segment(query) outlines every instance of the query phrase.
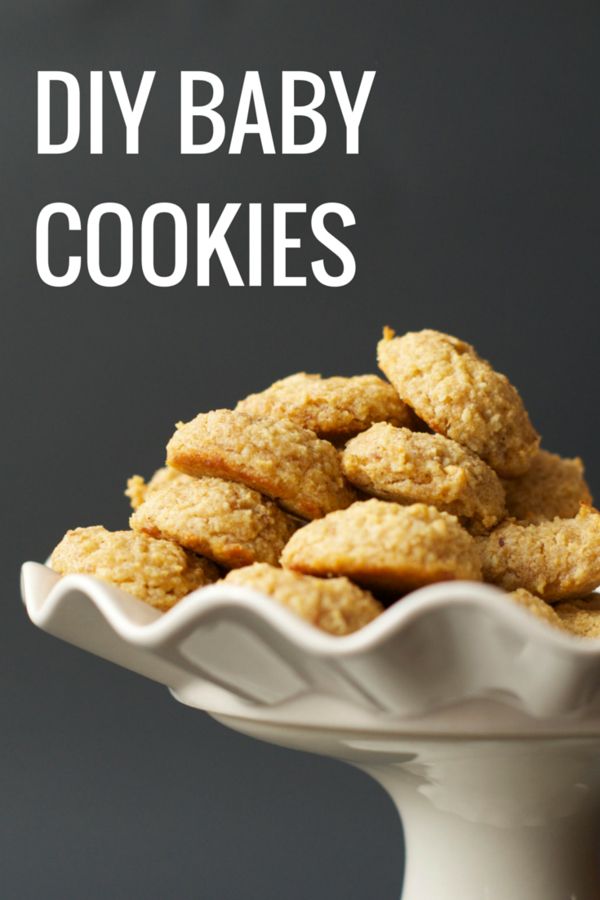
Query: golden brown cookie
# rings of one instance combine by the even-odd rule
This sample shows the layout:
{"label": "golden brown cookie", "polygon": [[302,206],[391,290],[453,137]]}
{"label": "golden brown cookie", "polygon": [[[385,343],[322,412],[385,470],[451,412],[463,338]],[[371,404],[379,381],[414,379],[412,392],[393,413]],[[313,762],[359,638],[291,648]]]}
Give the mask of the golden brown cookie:
{"label": "golden brown cookie", "polygon": [[484,579],[499,585],[509,591],[522,587],[550,602],[581,596],[589,593],[600,584],[600,513],[592,507],[582,506],[577,516],[571,519],[557,519],[537,524],[520,524],[511,519],[497,527],[488,538],[479,539]]}
{"label": "golden brown cookie", "polygon": [[592,497],[584,477],[584,468],[580,458],[568,459],[544,450],[539,450],[535,457],[529,470],[524,475],[503,482],[506,494],[507,511],[509,516],[521,521],[538,523],[556,518],[571,518],[577,515],[581,503],[592,504]]}
{"label": "golden brown cookie", "polygon": [[192,554],[168,541],[159,540],[131,531],[109,532],[100,525],[68,531],[52,553],[50,567],[62,575],[73,573],[91,575],[110,583],[163,611],[168,609],[193,590],[218,580],[219,572],[212,562]]}
{"label": "golden brown cookie", "polygon": [[383,611],[383,607],[372,595],[353,584],[346,578],[321,579],[260,563],[230,572],[225,579],[226,582],[247,587],[268,595],[320,629],[338,636],[349,634],[369,623]]}
{"label": "golden brown cookie", "polygon": [[525,608],[535,616],[559,628],[563,627],[561,620],[552,606],[537,596],[522,588],[519,588],[508,595],[511,599],[519,605]]}
{"label": "golden brown cookie", "polygon": [[342,459],[342,468],[349,481],[366,493],[380,498],[405,504],[422,502],[459,517],[465,525],[470,524],[479,530],[491,529],[504,515],[504,491],[496,473],[473,452],[453,441],[440,435],[414,432],[385,423],[379,423],[355,437],[346,445]]}
{"label": "golden brown cookie", "polygon": [[554,608],[563,628],[576,635],[583,637],[600,638],[600,594],[595,593],[586,597],[556,604]]}
{"label": "golden brown cookie", "polygon": [[432,330],[408,333],[400,337],[394,337],[394,332],[386,327],[383,340],[378,343],[378,363],[405,402],[436,432],[444,435],[467,447],[480,456],[503,477],[516,477],[528,469],[539,446],[539,437],[532,425],[517,391],[505,376],[497,372],[468,344],[454,337]]}
{"label": "golden brown cookie", "polygon": [[236,409],[254,416],[266,416],[274,418],[287,418],[316,433],[319,437],[339,443],[369,427],[374,422],[389,421],[396,425],[410,427],[417,423],[415,414],[399,397],[392,385],[375,375],[344,377],[339,376],[324,378],[317,374],[309,374],[301,372],[277,381],[264,391],[250,395],[238,403]]}
{"label": "golden brown cookie", "polygon": [[345,510],[332,513],[303,527],[293,535],[282,554],[282,563],[287,568],[318,576],[344,575],[371,589],[400,593],[437,581],[460,579],[481,580],[480,564],[475,540],[460,525],[455,517],[423,504],[404,506],[375,499],[358,502]]}
{"label": "golden brown cookie", "polygon": [[167,539],[209,558],[227,568],[246,566],[256,562],[277,563],[284,546],[298,526],[298,522],[282,510],[273,502],[254,490],[236,482],[210,477],[195,478],[179,473],[177,478],[167,480],[159,487],[147,492],[146,499],[129,519],[131,528],[158,538]]}
{"label": "golden brown cookie", "polygon": [[145,482],[144,477],[137,475],[133,475],[128,479],[125,494],[130,500],[131,507],[135,510],[153,493],[173,481],[187,477],[171,467],[162,467],[155,472],[149,482]]}
{"label": "golden brown cookie", "polygon": [[167,446],[167,463],[177,469],[193,476],[214,476],[240,482],[275,499],[287,510],[305,519],[317,518],[333,510],[346,507],[356,498],[353,489],[345,482],[338,453],[330,443],[319,439],[313,432],[285,419],[254,417],[242,412],[222,409],[199,415],[189,423],[180,425]]}

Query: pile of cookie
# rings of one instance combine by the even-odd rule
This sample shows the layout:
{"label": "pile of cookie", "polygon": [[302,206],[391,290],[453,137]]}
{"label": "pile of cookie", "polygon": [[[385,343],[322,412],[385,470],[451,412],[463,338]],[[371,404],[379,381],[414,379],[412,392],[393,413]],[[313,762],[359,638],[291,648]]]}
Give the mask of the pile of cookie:
{"label": "pile of cookie", "polygon": [[398,337],[387,327],[378,348],[378,364],[388,380],[372,375],[327,378],[301,373],[284,378],[262,392],[245,397],[235,408],[204,412],[188,423],[179,423],[166,448],[166,464],[148,482],[136,475],[129,479],[126,492],[133,508],[129,531],[109,532],[99,526],[70,530],[52,554],[51,565],[58,573],[83,572],[108,581],[164,611],[194,589],[219,581],[246,586],[278,601],[324,631],[337,635],[349,634],[371,621],[387,606],[418,587],[445,580],[483,580],[505,589],[507,597],[555,626],[581,635],[600,636],[600,595],[588,596],[600,583],[600,513],[593,508],[580,459],[565,459],[540,448],[540,441],[515,387],[464,341],[430,329]]}

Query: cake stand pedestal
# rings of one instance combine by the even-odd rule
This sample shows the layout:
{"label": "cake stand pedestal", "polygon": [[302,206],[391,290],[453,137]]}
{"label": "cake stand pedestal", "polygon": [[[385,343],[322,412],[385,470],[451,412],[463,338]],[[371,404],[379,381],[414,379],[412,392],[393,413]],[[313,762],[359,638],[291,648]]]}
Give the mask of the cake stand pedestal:
{"label": "cake stand pedestal", "polygon": [[406,861],[402,900],[599,900],[600,888],[600,738],[535,737],[531,738],[413,738],[401,735],[283,727],[219,716],[218,721],[250,736],[295,749],[324,754],[356,765],[380,783],[396,804],[404,828]]}

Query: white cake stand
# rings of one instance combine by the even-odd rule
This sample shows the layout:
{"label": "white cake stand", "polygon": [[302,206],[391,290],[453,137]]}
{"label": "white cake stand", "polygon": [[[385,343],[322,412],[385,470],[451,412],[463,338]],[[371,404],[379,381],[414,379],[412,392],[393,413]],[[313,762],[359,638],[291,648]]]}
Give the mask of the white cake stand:
{"label": "white cake stand", "polygon": [[88,576],[71,575],[61,579],[44,565],[26,563],[22,575],[23,598],[32,621],[47,632],[168,686],[177,700],[203,710],[233,729],[283,746],[329,755],[361,767],[384,786],[402,814],[407,856],[403,900],[598,900],[600,896],[599,840],[600,810],[600,644],[563,634],[508,601],[493,587],[466,582],[444,583],[414,592],[358,633],[342,639],[324,635],[266,597],[243,588],[220,584],[193,593],[164,616],[119,590]]}

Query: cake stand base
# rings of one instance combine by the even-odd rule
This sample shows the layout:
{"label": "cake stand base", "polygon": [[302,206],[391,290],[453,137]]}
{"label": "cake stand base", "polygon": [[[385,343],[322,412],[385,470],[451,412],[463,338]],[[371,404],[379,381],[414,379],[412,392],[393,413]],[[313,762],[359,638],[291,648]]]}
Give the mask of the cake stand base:
{"label": "cake stand base", "polygon": [[376,779],[392,797],[404,825],[406,858],[403,900],[600,900],[600,739],[592,738],[537,737],[492,739],[484,737],[420,738],[385,733],[353,732],[276,725],[230,717],[216,716],[223,724],[262,740],[292,748],[324,754],[356,765]]}

